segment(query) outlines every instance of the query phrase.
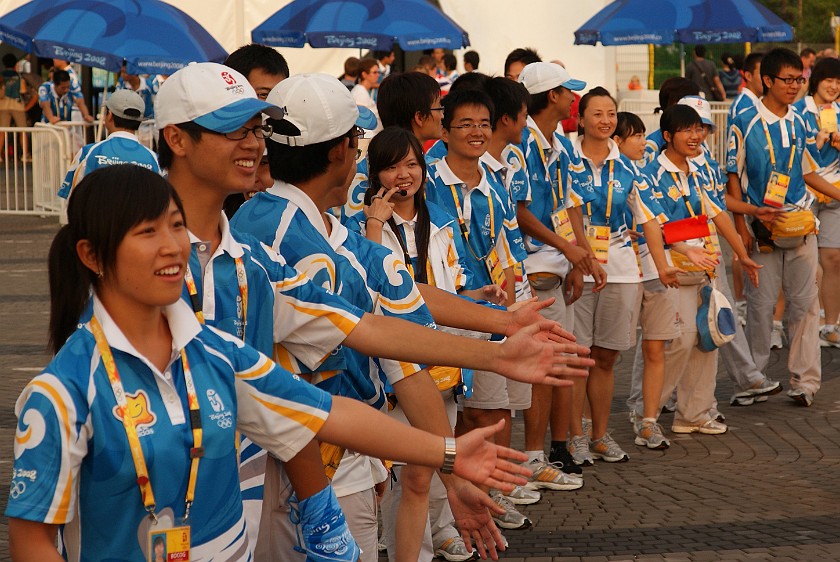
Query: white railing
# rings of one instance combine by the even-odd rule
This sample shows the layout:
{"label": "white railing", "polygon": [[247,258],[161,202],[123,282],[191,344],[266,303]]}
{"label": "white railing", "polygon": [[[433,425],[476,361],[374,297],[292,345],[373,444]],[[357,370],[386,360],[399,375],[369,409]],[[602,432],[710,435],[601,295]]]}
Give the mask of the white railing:
{"label": "white railing", "polygon": [[[712,108],[712,118],[715,124],[715,132],[706,139],[717,162],[723,165],[726,160],[727,136],[726,124],[727,116],[731,101],[717,102],[713,100],[710,104]],[[644,123],[648,134],[659,129],[659,121],[662,113],[654,113],[654,109],[659,106],[659,102],[648,99],[622,99],[619,103],[619,111],[625,111],[634,113],[640,117]]]}
{"label": "white railing", "polygon": [[[0,129],[3,140],[4,159],[0,167],[0,214],[31,214],[60,216],[63,206],[62,201],[56,194],[72,159],[68,131],[61,128],[48,125],[39,124],[34,127],[5,127]],[[28,146],[32,157],[26,158],[22,148]],[[12,150],[12,156],[8,156],[10,146]],[[23,135],[28,136],[24,142]]]}

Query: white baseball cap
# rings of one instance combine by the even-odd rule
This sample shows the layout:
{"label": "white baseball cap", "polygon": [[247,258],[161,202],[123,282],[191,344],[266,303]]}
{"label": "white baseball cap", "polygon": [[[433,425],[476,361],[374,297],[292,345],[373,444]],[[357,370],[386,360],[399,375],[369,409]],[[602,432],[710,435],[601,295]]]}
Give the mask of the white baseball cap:
{"label": "white baseball cap", "polygon": [[370,109],[357,105],[347,88],[333,76],[321,73],[311,73],[294,75],[276,85],[269,94],[266,101],[284,107],[286,114],[283,120],[296,128],[299,134],[289,135],[276,132],[269,137],[273,141],[291,146],[307,146],[338,138],[345,134],[355,125],[370,130],[376,129],[377,118]]}
{"label": "white baseball cap", "polygon": [[712,112],[710,103],[702,97],[693,95],[681,98],[678,102],[679,105],[686,105],[693,108],[699,115],[703,124],[715,127],[715,124],[712,117]]}
{"label": "white baseball cap", "polygon": [[118,89],[111,94],[106,101],[105,105],[112,114],[124,119],[133,121],[142,122],[144,117],[145,107],[145,102],[139,94],[131,90],[125,89]]}
{"label": "white baseball cap", "polygon": [[586,82],[572,78],[565,68],[556,63],[544,62],[535,62],[525,66],[519,76],[518,81],[525,86],[530,94],[536,94],[554,89],[561,85],[569,90],[580,91],[586,87]]}
{"label": "white baseball cap", "polygon": [[156,129],[161,130],[167,125],[192,122],[218,133],[230,133],[240,128],[256,114],[263,113],[275,119],[281,119],[285,113],[282,108],[260,100],[246,78],[236,70],[220,64],[208,62],[200,63],[193,62],[171,75],[161,86],[155,100],[155,111]]}

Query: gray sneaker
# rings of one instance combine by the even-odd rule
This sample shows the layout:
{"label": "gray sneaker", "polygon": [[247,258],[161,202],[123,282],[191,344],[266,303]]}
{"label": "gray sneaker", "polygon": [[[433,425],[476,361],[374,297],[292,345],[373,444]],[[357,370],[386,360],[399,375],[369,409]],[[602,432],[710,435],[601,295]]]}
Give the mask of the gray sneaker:
{"label": "gray sneaker", "polygon": [[802,390],[798,389],[790,389],[787,394],[795,403],[799,405],[804,407],[808,407],[812,405],[814,398],[812,394]]}
{"label": "gray sneaker", "polygon": [[477,560],[479,557],[477,550],[471,548],[469,553],[466,545],[460,536],[456,536],[448,539],[435,548],[434,557],[441,557],[450,562],[463,562]]}
{"label": "gray sneaker", "polygon": [[575,464],[581,466],[591,466],[595,463],[589,447],[589,438],[583,434],[579,436],[572,436],[568,442],[568,449],[573,458]]}
{"label": "gray sneaker", "polygon": [[641,446],[645,446],[650,449],[664,449],[669,447],[670,443],[668,439],[664,437],[661,427],[658,423],[651,421],[639,420],[634,424],[635,440],[635,444]]}
{"label": "gray sneaker", "polygon": [[563,472],[561,468],[551,463],[547,463],[544,458],[540,459],[535,459],[525,465],[528,469],[532,470],[532,475],[529,481],[525,486],[531,490],[544,489],[569,491],[581,488],[583,485],[583,479],[579,476]]}
{"label": "gray sneaker", "polygon": [[493,501],[505,510],[505,513],[492,515],[494,521],[498,527],[505,529],[524,529],[529,528],[532,524],[530,520],[516,509],[512,502],[500,493],[496,493],[492,495]]}
{"label": "gray sneaker", "polygon": [[735,393],[730,400],[731,406],[748,406],[758,402],[766,401],[767,397],[778,393],[782,391],[782,387],[780,383],[767,378],[757,386]]}
{"label": "gray sneaker", "polygon": [[516,486],[511,492],[503,495],[513,504],[518,505],[530,505],[538,502],[541,498],[541,494],[533,488],[527,486]]}
{"label": "gray sneaker", "polygon": [[610,462],[625,462],[629,460],[629,455],[622,450],[607,431],[601,438],[593,440],[590,447],[591,453],[594,458]]}

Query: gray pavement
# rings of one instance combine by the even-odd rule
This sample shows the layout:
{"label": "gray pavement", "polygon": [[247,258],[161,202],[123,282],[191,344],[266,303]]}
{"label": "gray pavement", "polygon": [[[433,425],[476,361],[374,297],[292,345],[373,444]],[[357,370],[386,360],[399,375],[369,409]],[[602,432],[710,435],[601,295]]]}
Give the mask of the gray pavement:
{"label": "gray pavement", "polygon": [[[671,561],[840,560],[840,349],[823,350],[823,387],[812,408],[797,408],[783,393],[772,397],[765,403],[740,409],[727,406],[732,386],[725,374],[719,373],[717,395],[731,431],[723,436],[675,436],[668,431],[672,416],[662,416],[672,447],[666,451],[651,451],[634,446],[623,403],[633,356],[623,353],[618,369],[611,431],[632,458],[627,464],[599,464],[585,471],[585,487],[575,492],[547,492],[540,503],[522,508],[535,524],[530,530],[505,532],[511,546],[503,559],[522,562],[593,561]],[[15,421],[14,402],[25,383],[49,360],[45,347],[49,307],[46,258],[50,241],[58,227],[54,219],[0,215],[0,490],[8,489]],[[786,350],[774,351],[769,375],[787,385]],[[9,560],[6,519],[0,517],[0,562]],[[514,444],[522,444],[522,424],[520,418],[514,422]],[[5,507],[6,493],[0,493],[0,509]]]}

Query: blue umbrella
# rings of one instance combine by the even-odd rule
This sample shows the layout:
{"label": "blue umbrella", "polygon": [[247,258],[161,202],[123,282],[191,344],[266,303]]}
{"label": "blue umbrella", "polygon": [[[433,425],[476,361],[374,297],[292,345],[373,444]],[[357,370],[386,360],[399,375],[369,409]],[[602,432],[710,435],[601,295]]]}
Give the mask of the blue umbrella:
{"label": "blue umbrella", "polygon": [[278,11],[252,31],[252,41],[278,47],[302,47],[308,42],[312,47],[321,48],[333,47],[381,50],[389,50],[397,42],[403,50],[418,50],[434,48],[455,49],[470,45],[468,34],[452,20],[425,0],[295,0]]}
{"label": "blue umbrella", "polygon": [[793,40],[793,28],[756,0],[617,0],[604,8],[575,31],[575,44],[595,45],[599,41],[604,45],[621,45],[644,44],[669,45],[677,42],[692,44],[734,43],[753,42],[787,42]]}
{"label": "blue umbrella", "polygon": [[27,52],[33,52],[38,56],[65,60],[112,71],[118,71],[125,58],[129,74],[170,74],[192,61],[202,62],[209,61],[222,62],[228,55],[218,42],[192,18],[177,8],[157,0],[33,0],[0,18],[0,40]]}

